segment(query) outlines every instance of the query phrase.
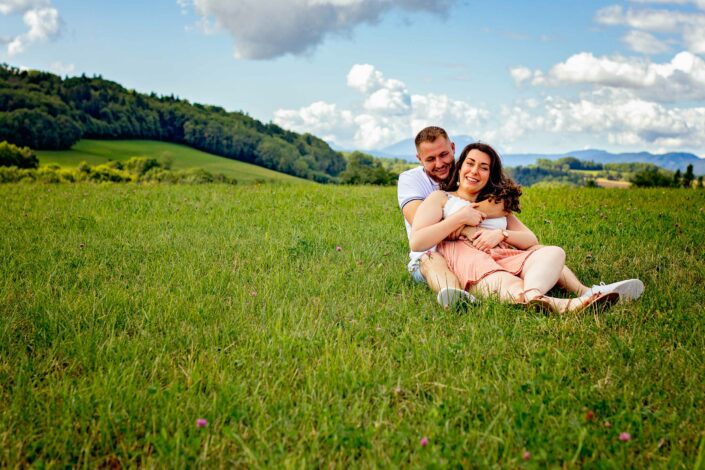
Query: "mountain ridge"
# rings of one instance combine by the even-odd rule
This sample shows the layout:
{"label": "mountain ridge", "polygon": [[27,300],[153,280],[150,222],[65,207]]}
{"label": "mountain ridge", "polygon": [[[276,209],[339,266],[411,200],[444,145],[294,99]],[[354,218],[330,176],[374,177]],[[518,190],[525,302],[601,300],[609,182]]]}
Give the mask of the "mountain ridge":
{"label": "mountain ridge", "polygon": [[[694,154],[687,152],[669,152],[661,154],[655,154],[647,151],[614,153],[599,149],[585,149],[559,153],[514,153],[502,154],[502,160],[504,165],[509,167],[535,164],[538,159],[556,160],[561,158],[572,157],[587,161],[593,161],[597,163],[634,163],[638,162],[651,163],[665,169],[673,171],[678,170],[685,171],[688,165],[692,163],[695,174],[705,174],[705,158],[701,158]],[[416,161],[414,143],[413,139],[404,139],[396,143],[378,150],[369,150],[363,151],[376,157],[393,158],[400,158],[412,162]],[[476,141],[472,137],[464,135],[450,137],[456,145],[456,157],[467,144]]]}

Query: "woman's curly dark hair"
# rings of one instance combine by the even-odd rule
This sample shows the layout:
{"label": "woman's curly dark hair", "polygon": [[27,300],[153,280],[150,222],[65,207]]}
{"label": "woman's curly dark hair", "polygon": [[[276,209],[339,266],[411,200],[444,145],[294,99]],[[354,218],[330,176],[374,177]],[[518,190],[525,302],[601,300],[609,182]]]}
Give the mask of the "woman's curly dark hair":
{"label": "woman's curly dark hair", "polygon": [[499,155],[492,147],[483,143],[477,142],[468,145],[464,148],[454,169],[452,176],[441,185],[441,189],[448,191],[453,191],[457,190],[459,183],[459,174],[463,164],[469,152],[475,149],[484,153],[490,157],[490,173],[488,182],[478,195],[476,202],[484,200],[488,200],[492,202],[502,202],[506,211],[519,213],[521,212],[519,200],[522,193],[520,186],[504,173]]}

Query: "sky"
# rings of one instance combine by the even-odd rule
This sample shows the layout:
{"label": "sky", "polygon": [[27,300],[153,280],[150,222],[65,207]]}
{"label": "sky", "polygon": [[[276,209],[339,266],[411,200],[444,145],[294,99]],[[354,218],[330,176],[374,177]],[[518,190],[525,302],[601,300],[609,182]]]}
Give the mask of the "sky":
{"label": "sky", "polygon": [[592,148],[616,152],[649,151],[655,153],[684,150],[705,158],[705,0],[587,0],[573,3],[557,0],[510,1],[440,0],[97,0],[0,0],[0,61],[17,67],[50,71],[63,76],[98,75],[140,92],[179,96],[190,101],[221,106],[297,132],[310,132],[343,149],[378,150],[413,136],[426,125],[440,125],[452,135],[469,135],[510,153],[556,153]]}

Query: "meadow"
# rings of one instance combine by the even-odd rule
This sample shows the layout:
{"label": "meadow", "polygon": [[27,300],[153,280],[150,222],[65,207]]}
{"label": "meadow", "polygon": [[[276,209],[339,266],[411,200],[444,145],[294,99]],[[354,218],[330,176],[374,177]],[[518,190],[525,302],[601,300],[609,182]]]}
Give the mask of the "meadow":
{"label": "meadow", "polygon": [[187,146],[165,142],[145,140],[102,140],[82,139],[69,150],[61,151],[51,151],[43,150],[35,151],[41,165],[49,165],[53,164],[70,168],[77,167],[82,161],[95,166],[112,161],[125,161],[133,157],[154,158],[161,162],[169,161],[174,169],[181,170],[196,168],[201,168],[213,174],[222,174],[236,179],[241,182],[272,181],[300,182],[304,180],[259,166],[238,161],[200,151]]}
{"label": "meadow", "polygon": [[647,290],[637,302],[577,315],[551,316],[486,299],[481,305],[447,311],[440,308],[429,290],[412,282],[405,270],[407,245],[394,188],[326,186],[312,184],[216,185],[74,184],[0,184],[0,467],[250,467],[254,468],[351,467],[490,467],[703,468],[705,464],[705,367],[704,268],[705,190],[530,188],[524,191],[522,219],[544,243],[565,246],[569,264],[586,283],[641,277]]}

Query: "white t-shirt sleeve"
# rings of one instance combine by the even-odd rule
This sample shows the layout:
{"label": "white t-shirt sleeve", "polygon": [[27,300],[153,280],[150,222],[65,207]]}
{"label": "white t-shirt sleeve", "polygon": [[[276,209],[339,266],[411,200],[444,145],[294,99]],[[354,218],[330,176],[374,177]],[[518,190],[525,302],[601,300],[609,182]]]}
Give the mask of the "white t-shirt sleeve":
{"label": "white t-shirt sleeve", "polygon": [[416,200],[423,201],[428,195],[429,185],[428,181],[424,181],[423,174],[418,171],[405,171],[399,176],[398,185],[398,202],[401,209],[410,202]]}

